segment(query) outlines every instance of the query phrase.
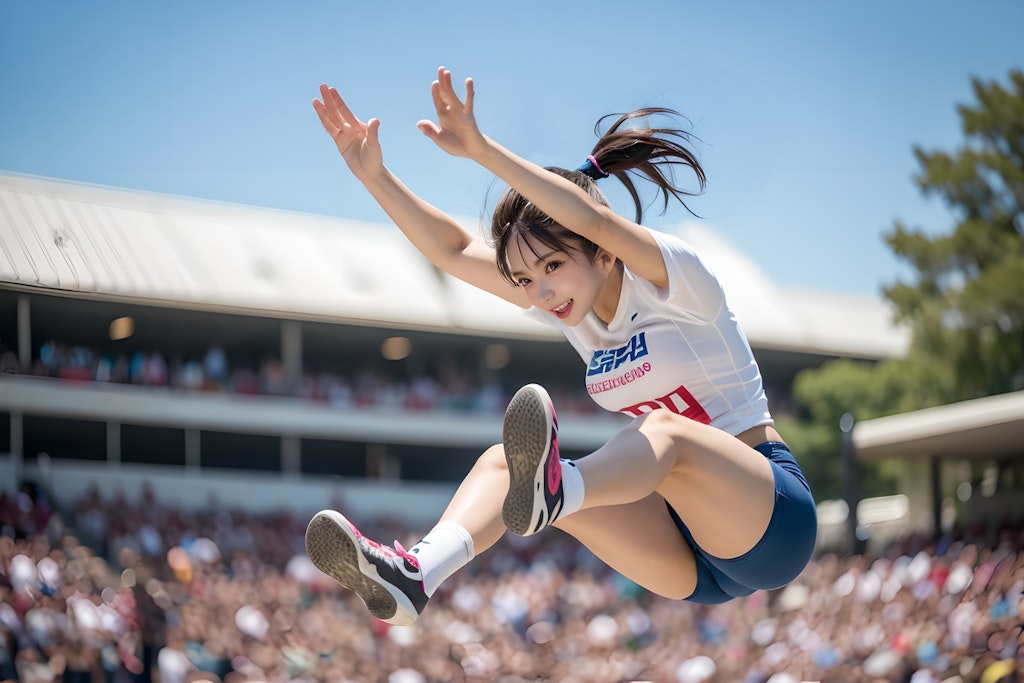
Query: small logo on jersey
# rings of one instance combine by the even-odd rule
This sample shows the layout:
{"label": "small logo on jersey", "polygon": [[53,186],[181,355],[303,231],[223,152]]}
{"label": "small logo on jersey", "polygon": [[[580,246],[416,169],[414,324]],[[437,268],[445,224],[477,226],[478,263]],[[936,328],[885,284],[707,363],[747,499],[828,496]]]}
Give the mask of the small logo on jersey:
{"label": "small logo on jersey", "polygon": [[631,361],[635,361],[648,354],[645,332],[640,332],[635,335],[624,345],[615,349],[604,350],[600,349],[595,351],[589,363],[586,375],[589,377],[613,371],[618,368],[624,363]]}

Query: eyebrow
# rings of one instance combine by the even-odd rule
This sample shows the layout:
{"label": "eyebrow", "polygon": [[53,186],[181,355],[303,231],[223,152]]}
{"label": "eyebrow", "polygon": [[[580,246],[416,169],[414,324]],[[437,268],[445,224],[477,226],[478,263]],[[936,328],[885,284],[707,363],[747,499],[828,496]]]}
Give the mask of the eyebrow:
{"label": "eyebrow", "polygon": [[[537,257],[534,261],[532,265],[527,264],[531,269],[536,267],[539,264],[549,259],[553,255],[560,253],[562,251],[553,249],[545,254]],[[512,275],[515,276],[528,274],[521,270],[512,271]],[[522,256],[522,251],[520,248],[520,253]]]}

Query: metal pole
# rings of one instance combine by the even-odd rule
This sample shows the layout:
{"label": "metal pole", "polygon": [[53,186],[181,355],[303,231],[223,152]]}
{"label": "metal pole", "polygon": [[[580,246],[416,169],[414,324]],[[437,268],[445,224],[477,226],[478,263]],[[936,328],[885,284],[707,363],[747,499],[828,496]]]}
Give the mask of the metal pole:
{"label": "metal pole", "polygon": [[302,329],[298,321],[284,321],[281,326],[281,351],[282,361],[285,377],[286,390],[289,395],[295,395],[301,385],[303,372],[302,335]]}
{"label": "metal pole", "polygon": [[841,452],[843,467],[843,478],[844,498],[848,508],[848,515],[847,520],[851,551],[858,554],[864,552],[866,543],[859,529],[857,510],[860,499],[859,474],[853,442],[853,431],[855,420],[852,414],[847,412],[842,415],[839,422],[841,437]]}
{"label": "metal pole", "polygon": [[27,373],[31,372],[32,362],[31,333],[31,307],[29,295],[21,294],[17,298],[17,322],[18,356],[19,364],[22,372]]}

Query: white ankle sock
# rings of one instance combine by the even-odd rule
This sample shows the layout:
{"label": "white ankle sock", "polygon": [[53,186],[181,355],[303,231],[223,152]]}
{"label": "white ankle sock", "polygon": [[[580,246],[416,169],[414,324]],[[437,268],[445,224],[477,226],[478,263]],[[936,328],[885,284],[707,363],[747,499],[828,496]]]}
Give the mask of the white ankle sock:
{"label": "white ankle sock", "polygon": [[474,558],[475,551],[473,538],[463,526],[449,519],[440,522],[409,551],[416,556],[423,577],[424,589],[428,597],[432,595],[442,582]]}
{"label": "white ankle sock", "polygon": [[580,509],[584,501],[585,487],[583,477],[577,465],[572,460],[561,458],[563,498],[564,497],[562,510],[557,517],[562,518]]}

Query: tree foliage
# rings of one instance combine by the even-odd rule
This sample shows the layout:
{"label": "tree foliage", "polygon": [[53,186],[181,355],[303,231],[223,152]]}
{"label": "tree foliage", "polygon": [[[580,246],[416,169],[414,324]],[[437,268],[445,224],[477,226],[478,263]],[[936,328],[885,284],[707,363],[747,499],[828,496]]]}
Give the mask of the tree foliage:
{"label": "tree foliage", "polygon": [[900,281],[884,290],[887,297],[896,305],[899,319],[913,326],[912,355],[952,366],[955,381],[929,403],[954,401],[1024,389],[1024,71],[1011,71],[1009,87],[972,80],[977,104],[958,106],[967,143],[954,153],[914,151],[922,170],[915,180],[924,194],[941,197],[959,221],[951,233],[929,237],[925,232],[898,224],[885,238],[896,254],[916,269],[915,281]]}
{"label": "tree foliage", "polygon": [[[1011,70],[1007,85],[971,79],[976,102],[957,106],[966,142],[954,152],[912,150],[921,168],[914,180],[924,195],[943,199],[956,223],[948,233],[911,228],[898,221],[884,238],[895,254],[910,265],[914,275],[886,287],[883,292],[895,308],[897,320],[910,326],[912,339],[908,356],[872,364],[840,359],[800,374],[794,384],[794,396],[806,413],[798,425],[787,425],[795,441],[809,449],[806,462],[819,461],[809,473],[818,498],[837,496],[841,491],[838,420],[847,411],[860,420],[1024,388],[1024,71]],[[883,478],[866,471],[864,494],[885,493]]]}

